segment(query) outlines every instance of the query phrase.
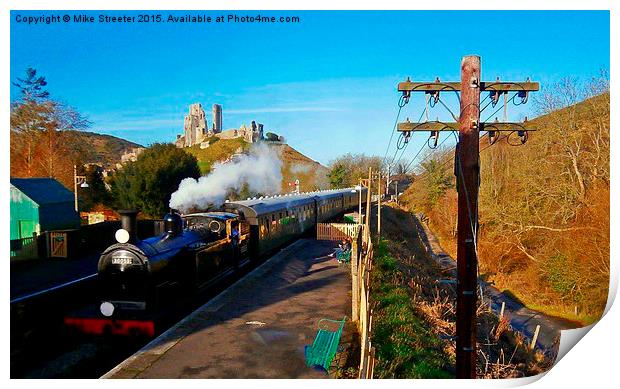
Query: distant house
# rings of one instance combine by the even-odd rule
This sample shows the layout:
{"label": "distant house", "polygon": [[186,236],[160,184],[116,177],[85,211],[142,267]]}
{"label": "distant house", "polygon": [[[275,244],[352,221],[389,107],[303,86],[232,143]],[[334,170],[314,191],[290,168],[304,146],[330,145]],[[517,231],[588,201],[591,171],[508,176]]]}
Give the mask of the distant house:
{"label": "distant house", "polygon": [[10,178],[10,185],[11,194],[10,203],[10,240],[32,237],[33,233],[39,233],[43,231],[80,228],[80,218],[74,207],[74,194],[53,178]]}

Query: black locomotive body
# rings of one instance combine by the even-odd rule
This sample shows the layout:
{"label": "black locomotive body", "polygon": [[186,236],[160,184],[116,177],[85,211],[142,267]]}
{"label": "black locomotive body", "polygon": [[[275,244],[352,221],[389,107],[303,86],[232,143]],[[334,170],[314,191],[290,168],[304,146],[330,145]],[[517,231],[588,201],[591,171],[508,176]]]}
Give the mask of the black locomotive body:
{"label": "black locomotive body", "polygon": [[[143,240],[136,240],[130,231],[130,241],[112,245],[102,253],[98,266],[98,278],[102,302],[107,309],[102,308],[102,315],[111,316],[118,310],[155,310],[172,297],[195,292],[223,272],[236,267],[243,256],[247,256],[247,243],[249,239],[249,229],[246,222],[239,219],[239,215],[223,212],[210,212],[181,216],[177,214],[166,215],[164,222],[164,234]],[[238,238],[233,238],[233,229],[237,229]],[[233,239],[237,240],[233,246]]]}
{"label": "black locomotive body", "polygon": [[[320,223],[357,207],[359,199],[366,201],[365,189],[360,193],[351,189],[321,191],[296,195],[284,195],[224,203],[222,212],[208,212],[183,215],[169,214],[164,218],[164,234],[143,240],[138,240],[135,233],[135,212],[122,213],[123,227],[119,242],[107,248],[101,255],[98,266],[98,280],[100,287],[100,304],[98,317],[85,320],[72,318],[65,323],[82,328],[83,332],[97,333],[106,332],[126,333],[128,328],[136,324],[136,318],[142,318],[168,304],[173,304],[180,299],[186,299],[220,277],[235,270],[242,261],[259,259],[297,238]],[[144,326],[142,322],[137,327],[149,336],[155,332],[152,323]]]}

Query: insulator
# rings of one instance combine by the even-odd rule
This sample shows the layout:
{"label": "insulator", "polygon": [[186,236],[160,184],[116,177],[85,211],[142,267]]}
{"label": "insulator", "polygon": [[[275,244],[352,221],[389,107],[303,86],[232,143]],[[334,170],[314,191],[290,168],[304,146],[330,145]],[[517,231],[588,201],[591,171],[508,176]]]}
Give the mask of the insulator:
{"label": "insulator", "polygon": [[491,100],[492,106],[495,107],[499,100],[500,93],[492,90],[492,91],[489,92],[489,96]]}
{"label": "insulator", "polygon": [[403,96],[404,102],[406,105],[409,101],[411,95],[411,91],[403,91]]}
{"label": "insulator", "polygon": [[519,91],[518,93],[518,97],[521,98],[521,104],[525,104],[528,100],[528,97],[529,95],[527,91]]}
{"label": "insulator", "polygon": [[433,148],[436,148],[438,143],[439,133],[439,131],[431,131],[430,136],[434,141],[433,146]]}

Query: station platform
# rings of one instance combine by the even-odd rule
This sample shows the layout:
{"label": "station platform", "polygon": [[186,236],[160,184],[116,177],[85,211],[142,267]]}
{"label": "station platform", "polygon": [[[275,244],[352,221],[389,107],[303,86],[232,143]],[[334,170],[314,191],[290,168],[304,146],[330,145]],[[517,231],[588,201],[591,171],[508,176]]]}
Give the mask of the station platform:
{"label": "station platform", "polygon": [[339,265],[335,258],[327,256],[337,247],[335,242],[301,239],[284,249],[174,326],[106,374],[101,378],[329,378],[328,373],[305,366],[304,346],[312,343],[316,334],[318,321],[323,318],[340,319],[349,316],[339,345],[346,345],[354,336],[354,326],[350,325],[351,305],[351,283],[349,265]]}

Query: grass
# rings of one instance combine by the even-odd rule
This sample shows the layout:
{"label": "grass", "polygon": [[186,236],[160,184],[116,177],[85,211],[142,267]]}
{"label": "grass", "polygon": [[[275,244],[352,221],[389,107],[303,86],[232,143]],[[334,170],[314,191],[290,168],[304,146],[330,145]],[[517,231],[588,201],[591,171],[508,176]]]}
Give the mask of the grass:
{"label": "grass", "polygon": [[201,174],[204,175],[208,174],[211,170],[211,165],[213,164],[209,161],[198,161],[198,165],[200,169]]}
{"label": "grass", "polygon": [[399,269],[396,259],[389,254],[386,240],[382,240],[375,254],[374,259],[376,266],[371,274],[373,287],[372,293],[375,304],[373,319],[373,342],[377,351],[377,364],[375,368],[375,376],[379,378],[453,378],[452,374],[448,370],[452,361],[443,353],[441,341],[432,333],[421,315],[416,309],[407,287],[395,282],[399,277]]}
{"label": "grass", "polygon": [[197,145],[184,149],[193,155],[197,158],[201,172],[204,174],[209,172],[214,162],[225,160],[232,155],[238,150],[244,151],[250,148],[250,144],[245,142],[242,138],[226,139],[220,139],[216,137],[211,137],[205,140],[210,144],[208,148],[202,149]]}
{"label": "grass", "polygon": [[[376,350],[375,378],[453,378],[455,373],[455,344],[454,340],[456,315],[456,289],[452,285],[436,283],[438,279],[454,277],[438,265],[427,251],[417,231],[417,225],[411,215],[401,208],[388,204],[383,210],[383,239],[375,250],[374,265],[371,275],[371,294],[374,308],[372,340]],[[552,362],[538,351],[533,353],[528,350],[526,340],[518,333],[513,331],[507,322],[502,323],[484,303],[478,310],[478,354],[477,373],[479,378],[513,378],[534,375],[549,369]]]}

